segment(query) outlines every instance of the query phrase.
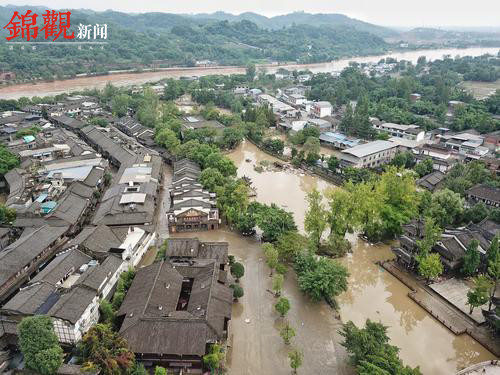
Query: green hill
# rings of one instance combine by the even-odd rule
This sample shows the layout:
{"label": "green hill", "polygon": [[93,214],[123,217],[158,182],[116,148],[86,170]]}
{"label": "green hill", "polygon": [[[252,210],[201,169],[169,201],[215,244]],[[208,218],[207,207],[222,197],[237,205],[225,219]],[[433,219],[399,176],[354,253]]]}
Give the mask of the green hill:
{"label": "green hill", "polygon": [[[194,65],[195,61],[208,59],[223,65],[241,65],[251,62],[280,61],[309,63],[329,61],[341,57],[382,53],[390,46],[380,37],[366,31],[338,25],[324,26],[297,23],[271,30],[248,20],[238,20],[233,21],[210,19],[203,16],[193,17],[162,13],[127,14],[113,11],[97,12],[86,10],[72,10],[72,30],[76,32],[78,24],[108,24],[108,43],[103,49],[84,46],[80,49],[70,45],[39,45],[35,51],[28,47],[23,50],[17,45],[12,51],[4,42],[8,31],[3,29],[16,9],[24,14],[27,7],[0,6],[0,69],[13,70],[18,73],[20,78],[42,77],[49,78],[54,75],[64,76],[87,72],[105,72],[111,70],[157,66]],[[44,7],[28,7],[39,15],[38,21],[41,28]],[[254,21],[261,23],[266,17],[255,15]],[[46,41],[40,34],[37,41]]]}
{"label": "green hill", "polygon": [[296,12],[285,15],[282,15],[269,18],[255,13],[249,12],[243,13],[239,15],[234,15],[223,12],[218,12],[210,14],[199,14],[190,17],[198,19],[210,19],[234,21],[248,20],[263,28],[272,29],[280,29],[284,27],[289,27],[295,25],[307,25],[337,27],[348,27],[353,28],[359,31],[363,31],[371,33],[380,37],[394,37],[400,34],[396,31],[385,27],[379,26],[351,18],[341,14],[313,14],[302,12]]}

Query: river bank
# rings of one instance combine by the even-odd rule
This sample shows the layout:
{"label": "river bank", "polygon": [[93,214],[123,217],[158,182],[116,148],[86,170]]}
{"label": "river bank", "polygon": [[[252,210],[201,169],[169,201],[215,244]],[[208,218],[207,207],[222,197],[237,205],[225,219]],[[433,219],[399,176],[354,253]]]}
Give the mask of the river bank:
{"label": "river bank", "polygon": [[[65,80],[48,82],[25,83],[0,88],[0,99],[17,99],[21,97],[46,96],[72,92],[87,89],[102,89],[108,82],[120,87],[143,84],[149,82],[154,82],[168,78],[179,78],[183,76],[202,76],[218,74],[225,75],[245,73],[245,67],[225,66],[217,66],[215,67],[192,68],[186,67],[182,68],[166,68],[159,70],[135,73],[131,72],[125,73],[121,72],[105,75],[72,78]],[[264,69],[269,73],[274,73],[280,68],[292,70],[303,70],[308,69],[314,73],[340,71],[348,66],[350,62],[365,63],[376,63],[381,59],[390,57],[399,60],[403,59],[415,63],[420,56],[426,56],[427,60],[441,59],[444,55],[457,56],[479,56],[485,54],[497,54],[500,48],[473,47],[461,49],[453,48],[429,50],[418,50],[390,53],[382,55],[353,57],[330,62],[311,64],[261,65],[257,67]]]}

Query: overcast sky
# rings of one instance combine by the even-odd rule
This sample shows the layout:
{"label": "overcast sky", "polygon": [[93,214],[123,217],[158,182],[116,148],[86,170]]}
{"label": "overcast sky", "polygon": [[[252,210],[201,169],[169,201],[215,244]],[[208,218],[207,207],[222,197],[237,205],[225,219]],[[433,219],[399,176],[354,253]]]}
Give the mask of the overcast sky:
{"label": "overcast sky", "polygon": [[433,26],[500,26],[500,0],[340,0],[248,0],[244,1],[236,0],[109,0],[0,0],[1,5],[11,4],[22,5],[45,5],[55,9],[62,8],[85,8],[101,11],[109,9],[128,12],[206,13],[220,10],[235,14],[250,11],[269,16],[289,13],[295,11],[304,11],[312,13],[340,13],[369,22],[381,25],[410,27]]}

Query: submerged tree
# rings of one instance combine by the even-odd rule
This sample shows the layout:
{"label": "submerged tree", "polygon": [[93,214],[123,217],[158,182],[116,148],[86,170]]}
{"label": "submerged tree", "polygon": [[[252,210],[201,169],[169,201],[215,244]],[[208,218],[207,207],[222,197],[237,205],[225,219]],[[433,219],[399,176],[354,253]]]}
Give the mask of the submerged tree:
{"label": "submerged tree", "polygon": [[284,317],[290,309],[290,303],[288,299],[284,297],[280,297],[275,305],[275,306],[276,311],[281,315],[279,316]]}
{"label": "submerged tree", "polygon": [[304,226],[305,230],[309,236],[314,252],[318,251],[320,244],[322,235],[325,229],[326,229],[328,214],[322,202],[322,195],[315,189],[307,194],[308,210],[305,215]]}
{"label": "submerged tree", "polygon": [[283,286],[284,280],[284,276],[281,274],[278,273],[274,275],[272,279],[272,289],[275,293],[275,296],[278,297],[282,294],[281,293]]}
{"label": "submerged tree", "polygon": [[470,309],[469,314],[473,313],[474,308],[479,307],[487,303],[489,299],[489,294],[493,284],[491,280],[487,276],[483,275],[479,275],[478,277],[474,278],[474,287],[468,291],[467,295],[467,299],[469,306],[470,304]]}
{"label": "submerged tree", "polygon": [[291,339],[296,335],[295,330],[290,326],[289,322],[285,322],[283,326],[281,327],[280,332],[280,336],[282,337],[285,344],[285,345],[289,345],[291,343]]}
{"label": "submerged tree", "polygon": [[303,356],[302,352],[297,349],[295,349],[288,353],[288,355],[290,362],[290,366],[292,369],[293,374],[297,374],[297,369],[301,367],[302,365],[303,360]]}
{"label": "submerged tree", "polygon": [[345,338],[342,344],[346,349],[349,354],[351,363],[356,366],[359,374],[410,375],[422,375],[418,367],[414,369],[404,365],[398,355],[399,350],[396,346],[390,345],[387,333],[387,328],[380,323],[373,322],[368,319],[365,324],[365,328],[359,328],[351,321],[343,325],[340,334]]}

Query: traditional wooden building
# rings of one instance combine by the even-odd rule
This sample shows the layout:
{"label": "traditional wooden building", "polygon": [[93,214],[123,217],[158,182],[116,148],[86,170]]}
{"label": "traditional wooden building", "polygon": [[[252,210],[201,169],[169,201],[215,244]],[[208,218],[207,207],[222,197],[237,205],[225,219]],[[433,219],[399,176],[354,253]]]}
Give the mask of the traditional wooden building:
{"label": "traditional wooden building", "polygon": [[202,188],[198,181],[198,178],[201,172],[198,164],[185,159],[178,162],[174,163],[174,173],[172,185],[170,190],[171,204],[171,208],[167,215],[169,230],[171,232],[210,230],[218,229],[220,222],[219,211],[216,205],[216,195]]}
{"label": "traditional wooden building", "polygon": [[227,338],[232,305],[232,291],[221,279],[220,275],[227,259],[227,243],[201,243],[194,239],[177,239],[169,242],[166,255],[169,260],[157,262],[138,270],[131,286],[117,314],[118,318],[121,322],[120,335],[127,340],[129,348],[135,353],[135,358],[147,367],[162,366],[170,369],[177,373],[203,374],[203,358],[212,344],[223,341]]}

